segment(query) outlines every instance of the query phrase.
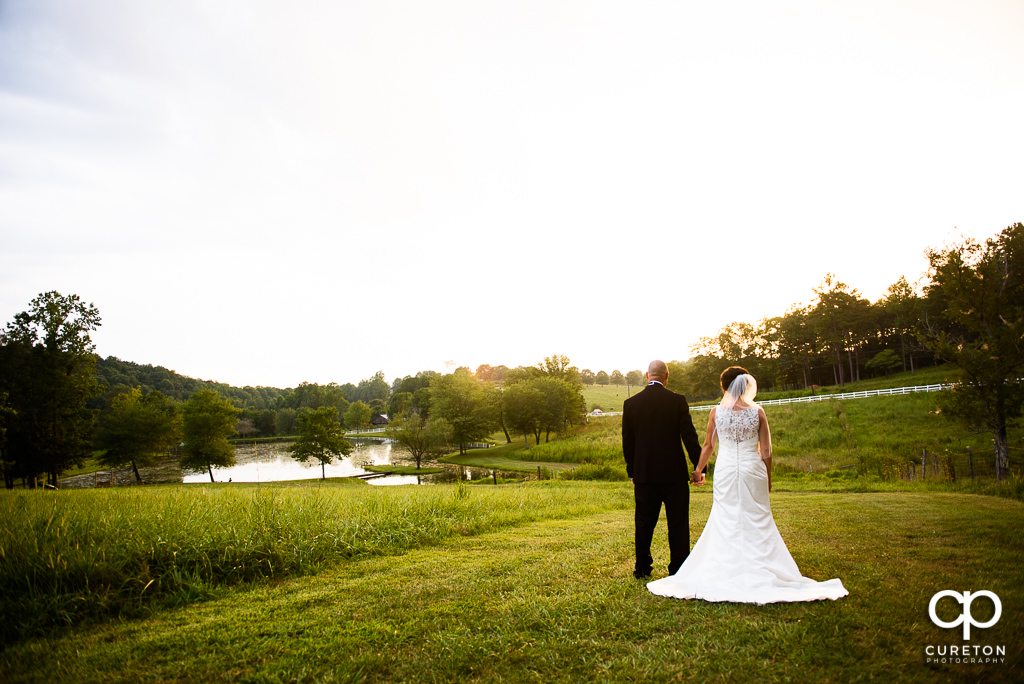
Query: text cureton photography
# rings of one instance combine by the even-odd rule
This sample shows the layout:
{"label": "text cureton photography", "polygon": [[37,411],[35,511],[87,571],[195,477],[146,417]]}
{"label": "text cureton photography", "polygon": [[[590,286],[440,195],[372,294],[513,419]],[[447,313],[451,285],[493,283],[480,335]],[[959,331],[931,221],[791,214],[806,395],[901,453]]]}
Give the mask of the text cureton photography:
{"label": "text cureton photography", "polygon": [[[973,592],[965,591],[961,593],[950,590],[942,590],[933,595],[928,606],[929,617],[936,626],[945,629],[954,629],[962,626],[962,636],[964,643],[943,643],[926,645],[924,650],[926,663],[937,664],[977,664],[984,665],[1005,663],[1006,645],[980,644],[967,643],[971,638],[971,628],[986,629],[995,625],[1002,615],[1002,602],[995,593],[985,590]],[[972,613],[973,602],[980,597],[988,599],[992,607],[992,614],[982,621],[976,620]],[[938,614],[941,610],[946,616],[950,610],[960,610],[953,620],[946,620]],[[958,608],[951,608],[952,602],[956,602]],[[943,602],[944,597],[952,600]]]}

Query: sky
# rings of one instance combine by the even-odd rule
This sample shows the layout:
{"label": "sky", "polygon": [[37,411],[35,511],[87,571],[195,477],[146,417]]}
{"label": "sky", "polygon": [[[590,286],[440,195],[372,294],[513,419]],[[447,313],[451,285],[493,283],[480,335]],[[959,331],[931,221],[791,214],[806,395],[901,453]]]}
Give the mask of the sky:
{"label": "sky", "polygon": [[966,237],[985,239],[1024,218],[1024,2],[1009,0],[694,1],[540,0],[309,1],[225,0],[0,0],[0,322],[5,325],[41,292],[74,293],[97,306],[104,321],[93,337],[98,353],[238,386],[294,387],[302,382],[357,382],[382,370],[389,381],[422,370],[531,365],[555,353],[594,371],[643,369],[652,358],[685,360],[693,344],[733,321],[755,322],[811,300],[827,272],[875,302],[902,276],[915,283],[927,273],[925,250]]}

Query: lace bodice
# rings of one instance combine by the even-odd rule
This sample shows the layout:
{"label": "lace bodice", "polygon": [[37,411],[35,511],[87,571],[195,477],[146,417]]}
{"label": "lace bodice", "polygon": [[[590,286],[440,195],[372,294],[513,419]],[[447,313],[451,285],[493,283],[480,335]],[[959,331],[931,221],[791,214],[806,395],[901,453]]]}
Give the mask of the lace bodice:
{"label": "lace bodice", "polygon": [[725,409],[719,406],[716,411],[715,424],[719,439],[723,439],[735,442],[742,442],[758,436],[759,424],[759,413],[757,407],[750,407],[742,409]]}

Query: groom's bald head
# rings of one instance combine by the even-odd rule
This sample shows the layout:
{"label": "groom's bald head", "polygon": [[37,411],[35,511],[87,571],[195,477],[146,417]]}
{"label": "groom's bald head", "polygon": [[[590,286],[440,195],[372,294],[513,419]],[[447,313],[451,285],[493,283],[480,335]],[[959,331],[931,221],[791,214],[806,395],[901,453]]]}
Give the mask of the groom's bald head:
{"label": "groom's bald head", "polygon": [[656,380],[664,384],[664,382],[668,380],[669,372],[667,366],[662,360],[654,360],[650,362],[646,376],[649,381]]}

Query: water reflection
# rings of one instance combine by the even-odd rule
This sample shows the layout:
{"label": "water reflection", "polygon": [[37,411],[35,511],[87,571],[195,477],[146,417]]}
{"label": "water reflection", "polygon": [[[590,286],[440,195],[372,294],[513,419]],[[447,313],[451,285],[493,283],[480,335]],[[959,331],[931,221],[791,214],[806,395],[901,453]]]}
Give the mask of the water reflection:
{"label": "water reflection", "polygon": [[[213,468],[216,482],[238,482],[255,483],[322,478],[321,465],[317,462],[301,463],[293,459],[287,451],[291,443],[268,443],[256,445],[240,445],[236,447],[236,465],[229,468]],[[350,456],[335,460],[324,468],[327,477],[351,477],[374,474],[364,467],[371,465],[415,465],[414,460],[397,445],[352,439],[356,448]],[[479,480],[493,477],[493,470],[438,463],[424,463],[423,467],[444,467],[444,472],[427,475],[391,475],[367,479],[368,483],[374,485],[405,485],[449,483],[461,480]],[[182,481],[186,483],[209,483],[209,473],[184,473]],[[524,474],[499,472],[498,478],[520,477]]]}

